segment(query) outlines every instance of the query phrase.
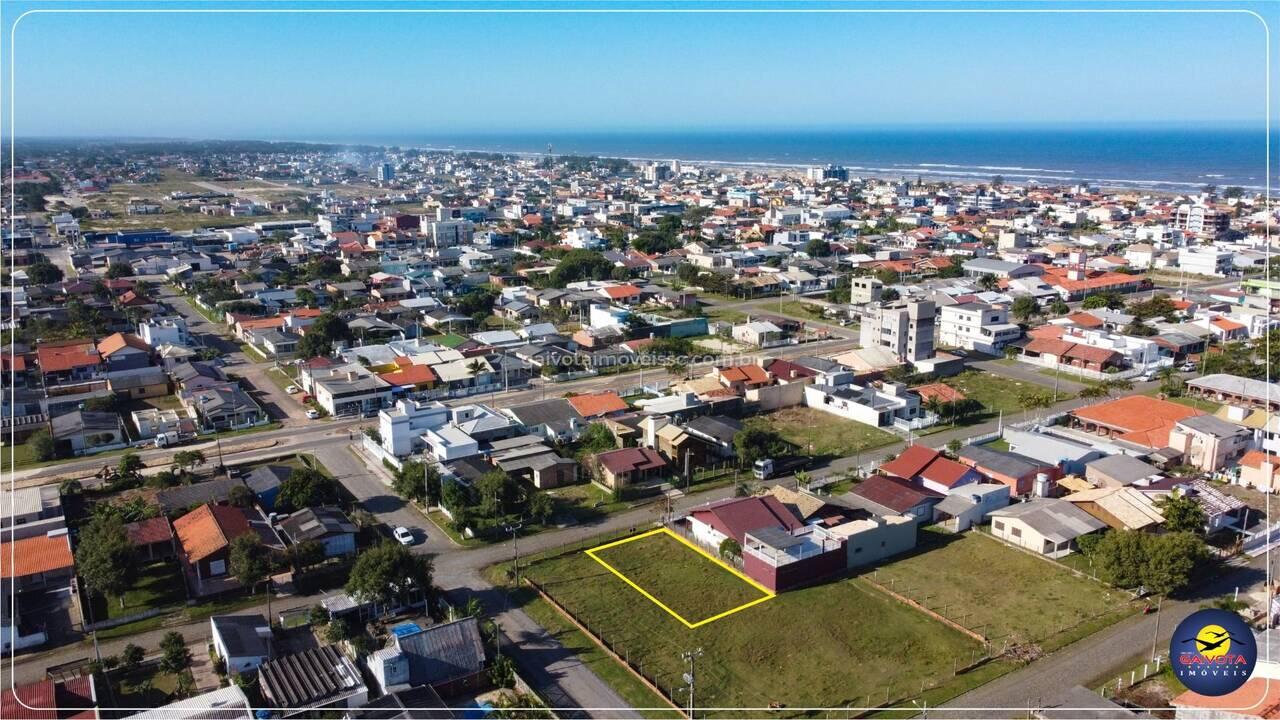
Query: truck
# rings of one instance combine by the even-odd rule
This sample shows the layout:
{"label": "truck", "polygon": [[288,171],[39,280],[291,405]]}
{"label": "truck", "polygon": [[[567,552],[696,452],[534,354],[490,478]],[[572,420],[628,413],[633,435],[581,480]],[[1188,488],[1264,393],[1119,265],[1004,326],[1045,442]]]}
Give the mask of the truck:
{"label": "truck", "polygon": [[162,432],[156,435],[154,439],[154,447],[159,448],[169,447],[179,443],[180,439],[179,433],[170,431],[171,432]]}
{"label": "truck", "polygon": [[791,456],[783,458],[763,458],[756,461],[753,465],[753,474],[756,480],[766,480],[796,472],[807,467],[811,459],[805,456]]}

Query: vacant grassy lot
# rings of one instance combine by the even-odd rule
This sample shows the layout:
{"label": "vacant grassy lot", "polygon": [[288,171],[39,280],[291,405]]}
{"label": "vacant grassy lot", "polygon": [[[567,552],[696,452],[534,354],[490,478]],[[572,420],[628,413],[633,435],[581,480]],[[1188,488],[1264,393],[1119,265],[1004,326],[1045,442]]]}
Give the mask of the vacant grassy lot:
{"label": "vacant grassy lot", "polygon": [[[930,705],[940,702],[1008,670],[1009,665],[991,663],[972,673],[952,677],[953,662],[963,666],[981,650],[976,641],[897,602],[860,580],[846,580],[793,591],[692,630],[614,578],[583,552],[576,552],[535,563],[523,571],[613,647],[672,696],[673,689],[684,685],[681,675],[686,669],[679,653],[695,646],[704,649],[699,665],[698,706],[763,708],[774,702],[783,708],[877,705],[918,695],[923,680]],[[528,595],[516,593],[513,601],[530,602]]]}
{"label": "vacant grassy lot", "polygon": [[701,555],[666,533],[659,533],[597,551],[593,554],[689,622],[694,623],[741,606],[767,595],[754,587],[724,566]]}
{"label": "vacant grassy lot", "polygon": [[183,606],[187,598],[184,583],[179,566],[174,562],[160,562],[140,567],[137,578],[132,587],[124,593],[124,602],[122,607],[119,597],[104,598],[101,606],[105,613],[105,618],[114,619],[129,616],[155,609],[163,609]]}
{"label": "vacant grassy lot", "polygon": [[892,444],[899,439],[893,434],[864,424],[845,419],[804,406],[797,406],[779,410],[749,419],[747,423],[775,431],[785,440],[798,448],[799,452],[815,456],[844,457]]}
{"label": "vacant grassy lot", "polygon": [[[1006,416],[1026,410],[1021,397],[1026,393],[1047,394],[1052,396],[1052,388],[1032,382],[1024,381],[980,371],[968,370],[953,377],[945,378],[942,382],[960,391],[968,398],[982,404],[984,411],[968,418],[968,422],[977,422],[995,417],[1002,411]],[[1060,389],[1058,393],[1058,400],[1062,401],[1073,397],[1071,392]]]}
{"label": "vacant grassy lot", "polygon": [[1048,651],[1078,637],[1072,630],[1082,626],[1087,630],[1095,621],[1108,625],[1135,610],[1125,594],[1077,576],[1064,569],[972,532],[959,536],[927,531],[921,533],[921,551],[878,568],[875,581],[906,595],[966,627],[986,635],[998,648],[1007,639],[1016,643],[1037,642]]}

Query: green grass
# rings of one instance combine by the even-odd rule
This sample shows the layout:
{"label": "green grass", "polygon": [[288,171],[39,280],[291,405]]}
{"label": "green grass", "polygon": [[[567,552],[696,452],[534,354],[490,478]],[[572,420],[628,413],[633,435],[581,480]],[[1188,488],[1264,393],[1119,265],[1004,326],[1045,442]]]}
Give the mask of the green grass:
{"label": "green grass", "polygon": [[[971,423],[993,418],[1002,412],[1007,416],[1025,410],[1019,395],[1029,392],[1052,394],[1052,389],[1040,384],[1015,379],[975,370],[968,370],[955,376],[943,379],[942,382],[960,391],[968,398],[982,404],[984,412],[971,416],[967,422]],[[1060,390],[1058,394],[1058,402],[1072,398],[1072,393]]]}
{"label": "green grass", "polygon": [[704,314],[709,322],[714,321],[727,322],[733,324],[738,324],[744,322],[748,317],[747,313],[734,309],[716,305],[712,305],[704,308]]}
{"label": "green grass", "polygon": [[125,617],[154,609],[162,609],[181,606],[186,600],[185,587],[180,568],[176,564],[168,562],[158,562],[140,568],[138,577],[131,588],[124,593],[124,603],[122,608],[119,597],[106,597],[102,603],[107,619],[115,619]]}
{"label": "green grass", "polygon": [[[273,421],[263,425],[231,431],[222,431],[218,433],[218,437],[223,440],[240,436],[281,429],[282,425],[279,421]],[[199,435],[201,440],[210,440],[214,439],[214,433],[210,432]],[[216,449],[214,453],[216,456]]]}
{"label": "green grass", "polygon": [[758,306],[763,313],[774,313],[804,321],[811,320],[823,320],[822,306],[798,300],[783,301],[781,305],[773,304],[767,304]]}
{"label": "green grass", "polygon": [[[982,652],[978,642],[894,600],[860,580],[843,580],[795,590],[692,630],[649,601],[637,601],[634,590],[616,579],[583,553],[576,552],[532,564],[523,571],[591,628],[668,692],[683,685],[681,652],[695,646],[704,649],[699,671],[699,705],[711,707],[829,707],[884,703],[886,690],[891,701],[918,695],[923,680],[935,703],[970,689],[978,675],[951,676],[956,663],[963,666]],[[990,666],[992,675],[1008,670],[1002,666]]]}
{"label": "green grass", "polygon": [[[134,708],[159,707],[167,704],[176,699],[176,693],[180,675],[160,671],[157,666],[150,666],[115,678],[115,699],[117,707]],[[188,676],[190,671],[184,671]]]}
{"label": "green grass", "polygon": [[240,344],[239,348],[252,362],[266,362],[270,359],[266,355],[252,346],[246,343],[247,344]]}
{"label": "green grass", "polygon": [[1057,371],[1047,368],[1037,370],[1038,374],[1046,376],[1046,377],[1088,386],[1102,384],[1104,381],[1078,375],[1068,371]]}
{"label": "green grass", "polygon": [[[1208,414],[1214,414],[1223,406],[1219,403],[1194,397],[1168,397],[1168,401],[1194,408]],[[1143,394],[1154,395],[1159,393],[1158,389],[1154,391],[1149,391]]]}
{"label": "green grass", "polygon": [[[656,720],[673,720],[682,717],[673,710],[663,711],[658,709],[670,707],[665,700],[650,689],[621,664],[615,661],[590,637],[578,629],[552,606],[526,587],[513,594],[513,604],[517,605],[581,663],[617,692],[627,704],[634,708],[650,708],[639,712],[642,716]],[[485,571],[486,576],[496,587],[505,587],[511,591],[506,573],[507,566],[492,566]]]}
{"label": "green grass", "polygon": [[802,406],[794,406],[749,419],[746,423],[775,431],[785,440],[798,448],[800,452],[816,456],[845,457],[895,443],[899,440],[895,435],[874,427]]}
{"label": "green grass", "polygon": [[[722,565],[699,554],[670,535],[660,533],[601,550],[595,555],[686,620],[693,623],[733,609],[762,597],[764,593],[737,576]],[[610,577],[600,577],[600,581],[609,581]]]}
{"label": "green grass", "polygon": [[295,383],[294,378],[290,377],[282,368],[270,368],[266,372],[267,377],[284,392],[288,395],[287,389],[292,386],[299,390],[293,395],[301,395],[301,390]]}
{"label": "green grass", "polygon": [[32,446],[27,443],[21,443],[14,445],[6,444],[0,450],[0,468],[7,471],[11,466],[18,468],[41,464],[36,460]]}
{"label": "green grass", "polygon": [[1001,437],[983,444],[983,446],[989,449],[998,451],[1007,452],[1010,450],[1010,445],[1005,439]]}
{"label": "green grass", "polygon": [[1091,627],[1095,621],[1109,624],[1136,611],[1126,594],[1080,577],[1047,562],[975,533],[957,536],[925,530],[916,553],[895,560],[877,569],[876,581],[919,602],[970,629],[978,631],[998,645],[1007,640],[1018,643],[1033,642],[1050,651],[1076,638],[1069,632],[1078,626]]}

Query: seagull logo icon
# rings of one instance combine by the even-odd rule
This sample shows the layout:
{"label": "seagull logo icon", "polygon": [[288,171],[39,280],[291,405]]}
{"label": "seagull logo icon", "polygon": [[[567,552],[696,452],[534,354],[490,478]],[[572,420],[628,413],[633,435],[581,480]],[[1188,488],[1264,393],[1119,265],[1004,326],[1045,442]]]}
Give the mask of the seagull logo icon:
{"label": "seagull logo icon", "polygon": [[1195,643],[1197,651],[1206,658],[1215,658],[1227,654],[1230,650],[1232,641],[1241,642],[1241,640],[1233,637],[1225,629],[1218,625],[1211,624],[1204,626],[1194,637],[1182,639],[1183,643]]}

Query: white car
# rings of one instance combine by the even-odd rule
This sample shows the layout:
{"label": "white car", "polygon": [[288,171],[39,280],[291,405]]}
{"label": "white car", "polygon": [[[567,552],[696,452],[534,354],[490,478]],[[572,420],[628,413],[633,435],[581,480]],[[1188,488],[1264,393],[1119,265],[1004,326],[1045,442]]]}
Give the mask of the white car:
{"label": "white car", "polygon": [[312,409],[306,410],[306,417],[309,419],[317,419],[320,417],[320,413],[316,410]]}
{"label": "white car", "polygon": [[291,394],[296,394],[301,390],[297,386],[291,385],[286,387],[286,393]]}
{"label": "white car", "polygon": [[393,530],[393,535],[398,542],[403,545],[414,545],[415,539],[412,531],[403,526],[398,526]]}

